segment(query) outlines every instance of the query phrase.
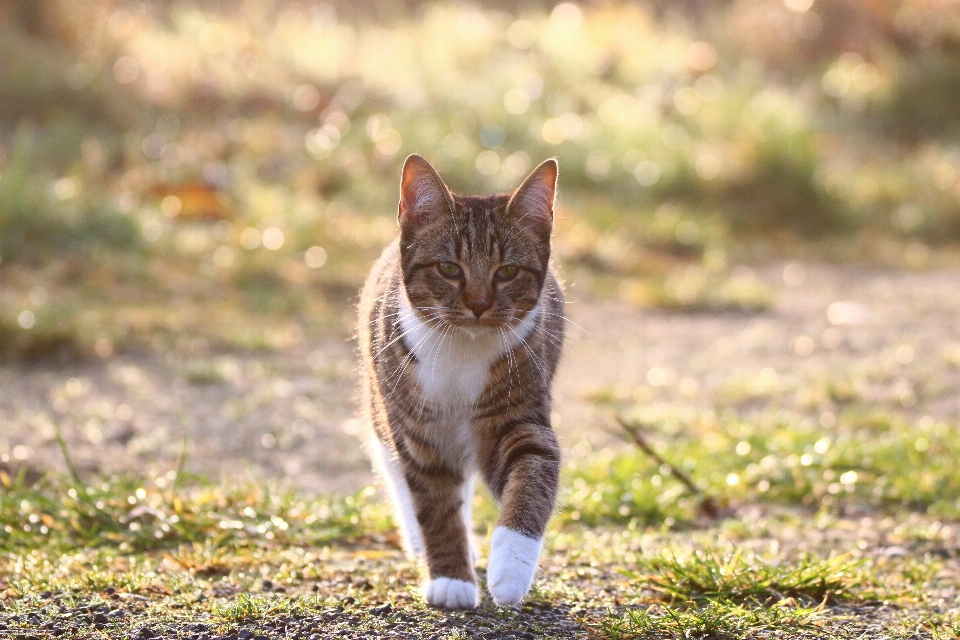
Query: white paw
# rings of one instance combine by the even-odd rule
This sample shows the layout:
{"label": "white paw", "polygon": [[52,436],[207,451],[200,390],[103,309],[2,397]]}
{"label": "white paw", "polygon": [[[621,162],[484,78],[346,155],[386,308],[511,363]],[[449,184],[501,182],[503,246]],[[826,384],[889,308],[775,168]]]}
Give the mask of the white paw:
{"label": "white paw", "polygon": [[491,549],[487,574],[487,585],[496,604],[500,606],[518,604],[530,588],[536,570],[543,539],[534,539],[499,525],[494,531],[491,540]]}
{"label": "white paw", "polygon": [[429,605],[449,609],[472,609],[477,607],[479,603],[477,588],[475,584],[457,579],[440,577],[426,582],[423,590],[424,596]]}

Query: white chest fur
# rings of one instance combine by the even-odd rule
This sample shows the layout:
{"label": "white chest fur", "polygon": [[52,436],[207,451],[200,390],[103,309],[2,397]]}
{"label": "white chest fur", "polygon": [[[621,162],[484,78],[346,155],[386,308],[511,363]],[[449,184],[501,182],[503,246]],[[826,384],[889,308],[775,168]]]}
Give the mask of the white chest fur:
{"label": "white chest fur", "polygon": [[491,365],[506,351],[515,347],[528,336],[539,317],[539,306],[535,307],[516,328],[499,330],[490,328],[465,329],[452,327],[446,329],[429,327],[413,310],[406,296],[403,292],[400,297],[400,321],[404,334],[404,341],[417,358],[416,372],[425,400],[451,417],[465,419],[483,391]]}

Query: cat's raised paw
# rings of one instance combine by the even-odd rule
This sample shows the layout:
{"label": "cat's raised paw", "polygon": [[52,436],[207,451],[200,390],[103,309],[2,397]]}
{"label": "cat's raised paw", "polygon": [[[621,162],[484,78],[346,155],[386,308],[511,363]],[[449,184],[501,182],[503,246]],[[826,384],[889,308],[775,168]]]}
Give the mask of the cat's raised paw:
{"label": "cat's raised paw", "polygon": [[491,542],[491,549],[487,574],[487,585],[495,603],[500,606],[518,604],[530,588],[536,570],[543,539],[535,539],[501,526],[494,530]]}
{"label": "cat's raised paw", "polygon": [[424,596],[429,605],[449,609],[472,609],[477,607],[479,603],[477,586],[473,583],[451,578],[440,577],[426,582],[423,590]]}

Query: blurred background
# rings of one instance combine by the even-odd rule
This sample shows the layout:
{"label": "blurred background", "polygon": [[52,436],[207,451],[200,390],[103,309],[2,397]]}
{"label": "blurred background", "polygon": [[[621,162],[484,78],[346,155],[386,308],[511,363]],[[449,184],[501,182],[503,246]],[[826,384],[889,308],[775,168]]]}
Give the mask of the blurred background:
{"label": "blurred background", "polygon": [[[855,434],[879,402],[913,426],[905,438],[920,453],[960,414],[960,278],[960,3],[953,0],[735,0],[454,3],[355,1],[8,0],[0,5],[0,471],[63,469],[53,424],[59,424],[81,471],[165,473],[180,461],[199,473],[281,478],[307,490],[353,491],[371,480],[357,436],[353,336],[356,293],[372,261],[394,235],[399,168],[408,152],[426,155],[456,192],[510,190],[543,158],[557,156],[561,169],[555,253],[571,298],[568,354],[558,388],[555,418],[570,460],[616,457],[609,416],[624,415],[665,432],[664,447],[690,424],[717,431],[716,447],[759,452],[729,421],[749,415],[771,416],[805,434],[784,449],[783,466],[829,433]],[[723,469],[716,484],[730,488],[739,483]],[[763,486],[766,470],[757,468],[751,491]],[[837,483],[820,477],[824,497]]]}

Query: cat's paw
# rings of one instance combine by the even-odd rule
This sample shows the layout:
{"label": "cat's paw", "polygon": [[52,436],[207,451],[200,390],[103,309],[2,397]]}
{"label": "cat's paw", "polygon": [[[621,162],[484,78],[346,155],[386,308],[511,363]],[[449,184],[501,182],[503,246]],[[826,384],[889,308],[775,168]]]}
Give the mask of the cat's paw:
{"label": "cat's paw", "polygon": [[543,539],[535,539],[499,525],[494,531],[491,541],[491,548],[487,574],[487,582],[488,588],[496,604],[500,606],[518,604],[530,588],[537,566]]}
{"label": "cat's paw", "polygon": [[477,607],[479,603],[477,586],[473,583],[451,578],[440,577],[432,580],[428,580],[424,586],[423,593],[428,605],[450,609],[472,609]]}

